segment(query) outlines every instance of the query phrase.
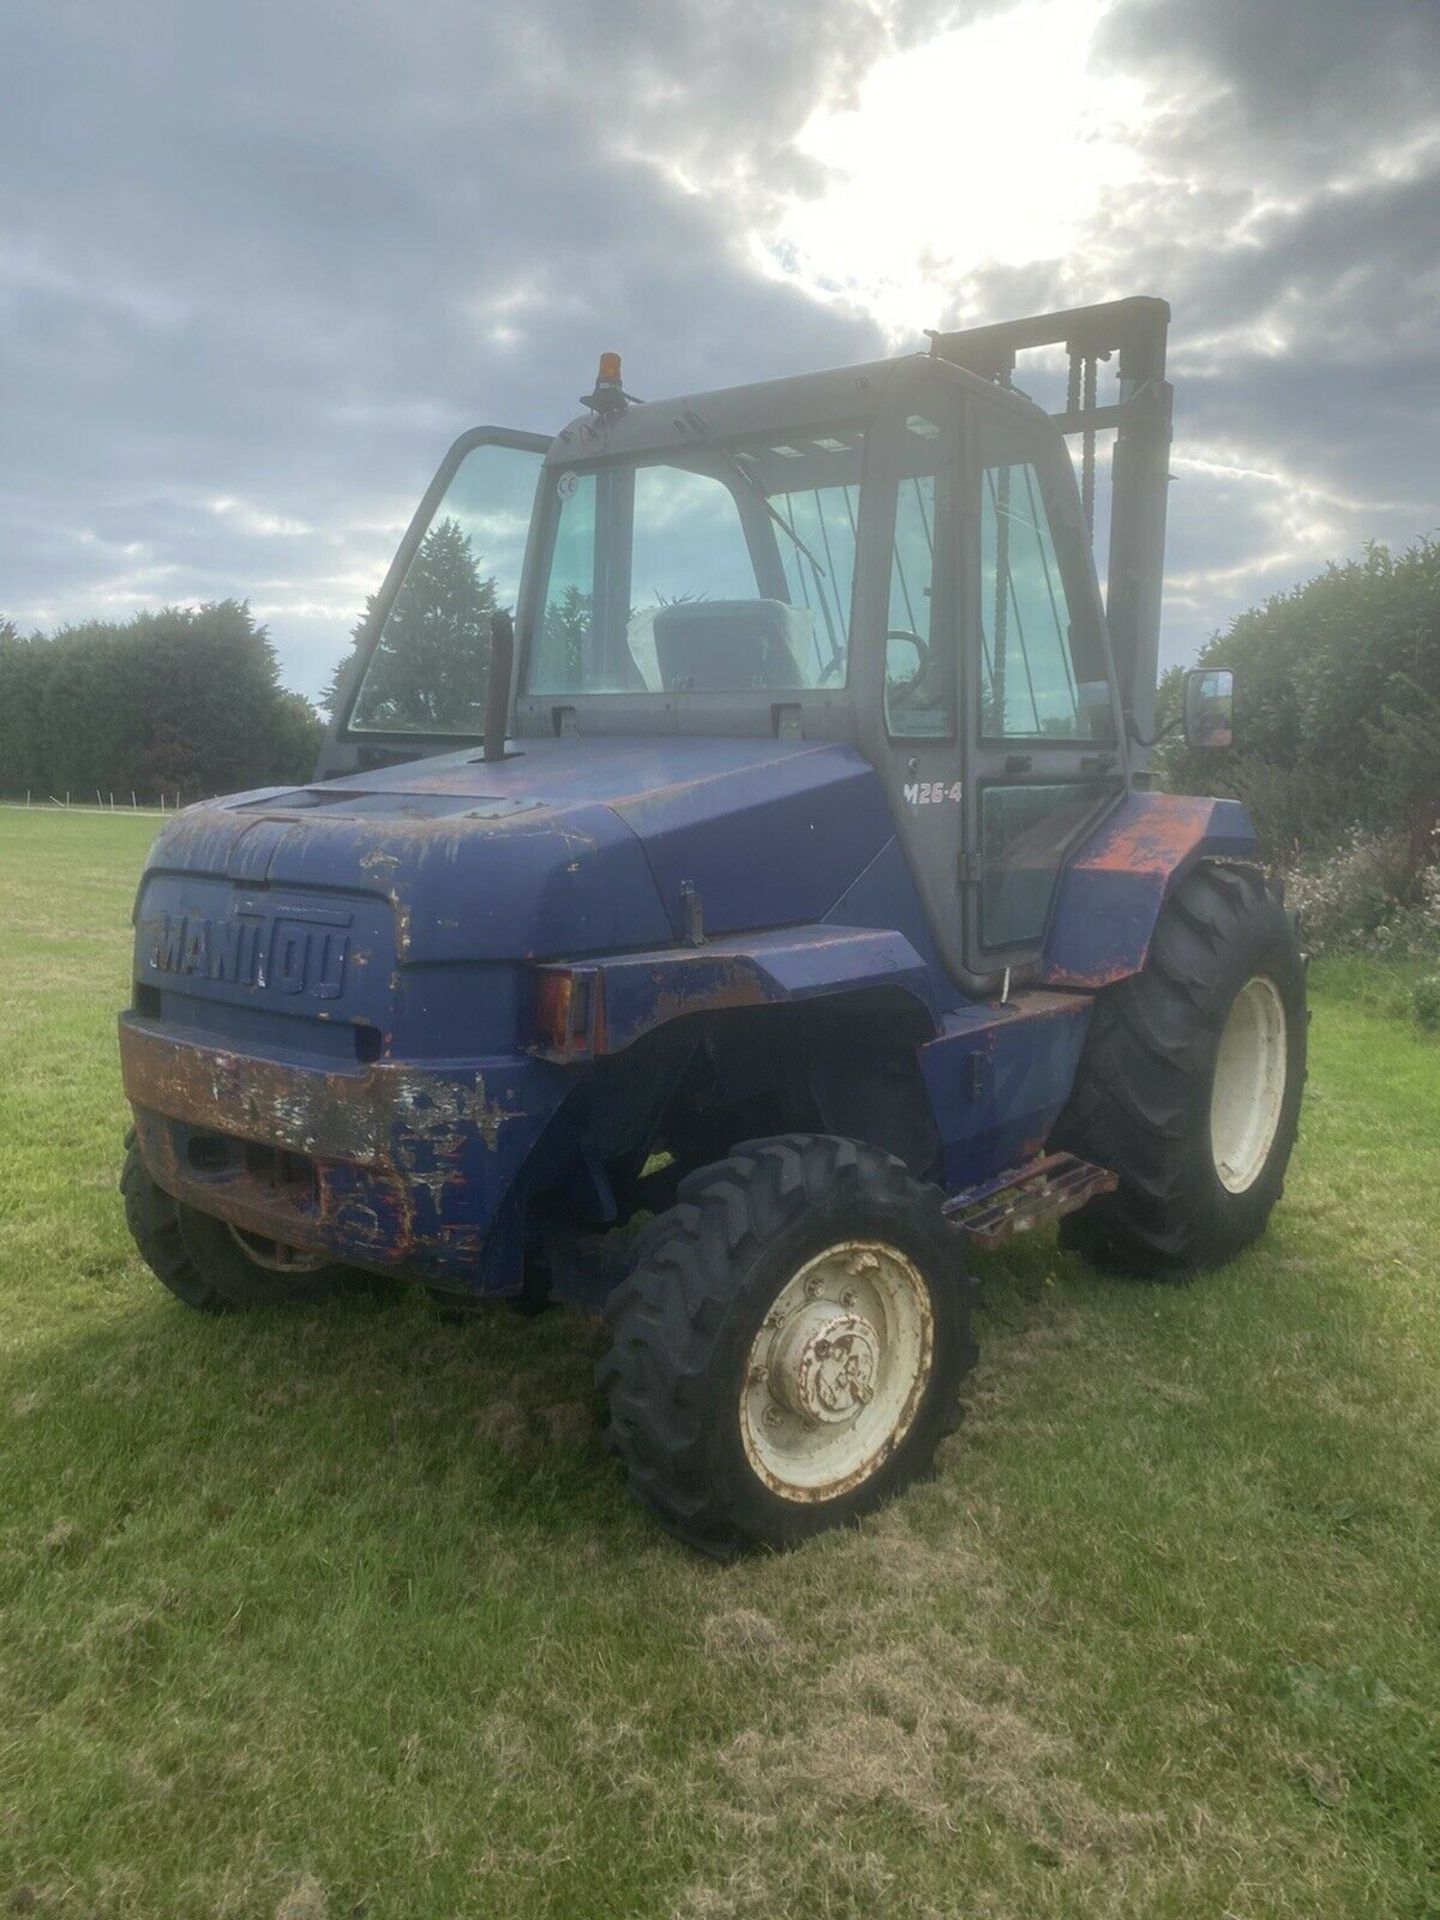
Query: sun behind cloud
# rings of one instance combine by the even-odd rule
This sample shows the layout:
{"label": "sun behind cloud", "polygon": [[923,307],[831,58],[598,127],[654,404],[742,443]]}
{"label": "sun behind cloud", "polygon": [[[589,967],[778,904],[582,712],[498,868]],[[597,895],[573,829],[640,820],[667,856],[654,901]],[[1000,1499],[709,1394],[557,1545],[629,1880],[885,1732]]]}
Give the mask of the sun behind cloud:
{"label": "sun behind cloud", "polygon": [[866,75],[852,104],[817,109],[796,137],[796,148],[829,178],[818,194],[787,196],[771,229],[754,236],[755,256],[768,271],[798,283],[816,297],[853,304],[874,317],[892,339],[906,338],[953,305],[968,276],[985,266],[1023,266],[1069,256],[1106,195],[1131,186],[1146,174],[1143,141],[1153,110],[1136,79],[1088,70],[1091,49],[1109,0],[1022,0],[1022,4],[883,59]]}

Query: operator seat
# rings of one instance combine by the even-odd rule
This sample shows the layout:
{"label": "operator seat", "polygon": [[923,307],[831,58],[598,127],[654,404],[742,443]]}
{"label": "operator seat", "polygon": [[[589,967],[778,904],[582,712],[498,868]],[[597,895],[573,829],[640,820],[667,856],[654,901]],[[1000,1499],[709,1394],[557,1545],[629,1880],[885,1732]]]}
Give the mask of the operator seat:
{"label": "operator seat", "polygon": [[660,608],[653,614],[653,637],[661,684],[666,691],[727,691],[751,688],[798,690],[807,685],[790,642],[797,626],[797,610],[778,600],[753,599],[682,602]]}

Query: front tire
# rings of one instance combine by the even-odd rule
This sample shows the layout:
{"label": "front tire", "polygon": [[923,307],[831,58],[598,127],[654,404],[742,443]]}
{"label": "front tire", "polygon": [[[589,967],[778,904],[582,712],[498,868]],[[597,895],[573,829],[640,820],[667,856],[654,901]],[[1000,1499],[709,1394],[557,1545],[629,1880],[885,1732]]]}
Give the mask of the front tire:
{"label": "front tire", "polygon": [[1058,1131],[1060,1143],[1119,1174],[1120,1187],[1061,1224],[1061,1239],[1104,1266],[1165,1278],[1223,1264],[1260,1236],[1280,1195],[1297,1130],[1306,1059],[1305,965],[1282,905],[1255,870],[1206,864],[1186,876],[1162,907],[1143,971],[1104,991],[1097,1001],[1069,1108]]}
{"label": "front tire", "polygon": [[970,1327],[970,1286],[960,1265],[957,1236],[943,1222],[937,1190],[917,1184],[897,1159],[857,1143],[827,1136],[790,1135],[748,1143],[681,1182],[679,1203],[644,1229],[637,1244],[635,1268],[610,1301],[610,1345],[596,1375],[610,1407],[612,1444],[624,1462],[630,1491],[671,1533],[722,1559],[753,1545],[784,1547],[861,1516],[930,1468],[938,1441],[959,1422],[958,1387],[976,1358]]}

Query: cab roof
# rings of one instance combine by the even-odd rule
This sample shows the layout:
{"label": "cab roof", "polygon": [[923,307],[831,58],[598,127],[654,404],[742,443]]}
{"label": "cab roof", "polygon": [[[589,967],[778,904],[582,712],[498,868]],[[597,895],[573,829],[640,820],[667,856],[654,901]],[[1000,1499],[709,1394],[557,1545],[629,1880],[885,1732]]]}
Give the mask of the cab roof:
{"label": "cab roof", "polygon": [[611,414],[588,412],[571,421],[553,440],[546,455],[547,464],[569,466],[579,461],[669,450],[704,440],[725,440],[751,434],[772,434],[826,425],[856,424],[872,413],[884,399],[937,378],[1032,411],[1032,404],[1023,395],[1001,388],[933,355],[916,354],[649,402],[634,401]]}

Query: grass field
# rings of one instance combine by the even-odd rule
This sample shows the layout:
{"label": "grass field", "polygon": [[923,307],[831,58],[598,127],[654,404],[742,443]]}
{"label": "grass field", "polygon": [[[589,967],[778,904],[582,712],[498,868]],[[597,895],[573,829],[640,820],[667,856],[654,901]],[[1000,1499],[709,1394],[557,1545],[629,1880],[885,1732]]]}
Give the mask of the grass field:
{"label": "grass field", "polygon": [[854,1534],[723,1570],[675,1549],[629,1507],[593,1436],[588,1383],[593,1333],[569,1315],[442,1324],[417,1297],[215,1322],[193,1317],[161,1291],[130,1249],[114,1185],[122,1125],[112,1018],[126,994],[129,894],[153,822],[10,813],[0,829],[0,1913],[335,1920],[422,1916],[914,1917],[1417,1916],[1440,1914],[1440,1047],[1318,985],[1305,1130],[1282,1208],[1257,1252],[1191,1288],[1155,1290],[1096,1276],[1043,1240],[987,1266],[983,1361],[938,1477]]}

